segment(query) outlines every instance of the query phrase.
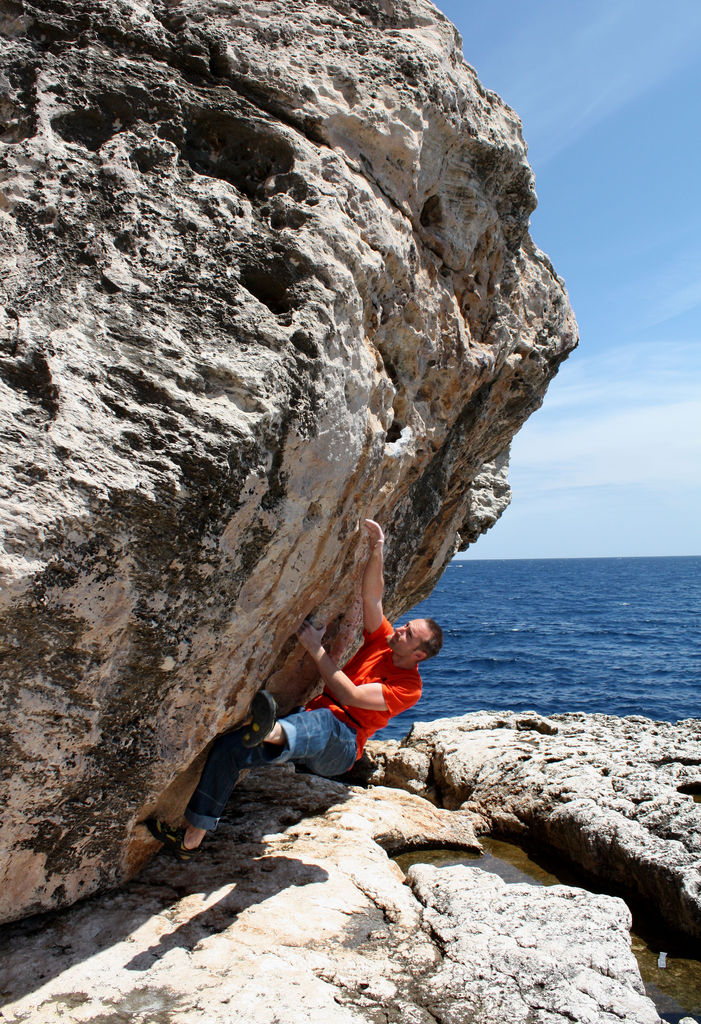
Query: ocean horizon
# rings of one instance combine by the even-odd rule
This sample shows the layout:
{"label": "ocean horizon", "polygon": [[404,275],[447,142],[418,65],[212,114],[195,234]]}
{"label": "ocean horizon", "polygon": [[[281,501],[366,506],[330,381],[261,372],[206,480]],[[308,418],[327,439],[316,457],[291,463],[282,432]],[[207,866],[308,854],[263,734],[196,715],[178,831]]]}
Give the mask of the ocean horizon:
{"label": "ocean horizon", "polygon": [[521,562],[530,561],[578,561],[633,560],[667,558],[672,559],[701,558],[701,555],[680,554],[670,555],[609,555],[593,556],[589,555],[579,556],[546,556],[520,557],[485,556],[478,558],[474,556],[457,554],[452,560],[450,564],[465,562],[496,561]]}
{"label": "ocean horizon", "polygon": [[443,625],[445,640],[441,654],[420,666],[425,688],[420,704],[399,716],[375,736],[381,739],[403,737],[415,721],[430,721],[474,711],[535,711],[544,715],[572,712],[636,715],[672,722],[687,718],[701,718],[701,555],[497,559],[460,558],[452,561],[430,597],[404,617],[431,616]]}

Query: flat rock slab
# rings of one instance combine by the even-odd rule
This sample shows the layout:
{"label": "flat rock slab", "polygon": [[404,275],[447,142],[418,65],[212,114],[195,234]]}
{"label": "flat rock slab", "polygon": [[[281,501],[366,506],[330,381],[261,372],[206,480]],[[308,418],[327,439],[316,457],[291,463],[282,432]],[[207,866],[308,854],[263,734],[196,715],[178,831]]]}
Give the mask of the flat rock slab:
{"label": "flat rock slab", "polygon": [[121,892],[94,897],[67,911],[4,927],[0,948],[4,1007],[0,1019],[11,1024],[144,1021],[183,1024],[198,1021],[302,1024],[389,1021],[418,1024],[526,1019],[513,1009],[530,1006],[532,1023],[621,1020],[651,1024],[659,1019],[644,994],[629,943],[627,910],[620,901],[558,886],[543,893],[530,887],[510,886],[475,869],[411,869],[411,888],[386,852],[424,844],[477,847],[466,813],[438,809],[418,796],[379,787],[366,791],[280,768],[252,773],[237,790],[226,821],[194,862],[182,864],[161,855]]}
{"label": "flat rock slab", "polygon": [[572,714],[543,717],[534,714],[480,713],[415,725],[404,746],[372,747],[378,766],[373,778],[415,792],[427,792],[444,806],[473,812],[478,831],[527,838],[548,846],[590,874],[632,892],[652,905],[669,926],[696,937],[701,936],[701,806],[693,799],[701,790],[701,721],[690,720],[673,724],[636,717]]}
{"label": "flat rock slab", "polygon": [[478,1024],[494,1021],[525,1021],[542,1024],[576,1020],[582,1024],[619,1024],[620,1020],[655,1023],[660,1019],[644,992],[637,967],[630,954],[630,916],[624,902],[562,885],[543,890],[526,884],[508,885],[497,876],[469,867],[435,868],[420,864],[409,869],[409,881],[424,909],[422,919],[445,957],[427,985],[433,1015],[446,1024]]}

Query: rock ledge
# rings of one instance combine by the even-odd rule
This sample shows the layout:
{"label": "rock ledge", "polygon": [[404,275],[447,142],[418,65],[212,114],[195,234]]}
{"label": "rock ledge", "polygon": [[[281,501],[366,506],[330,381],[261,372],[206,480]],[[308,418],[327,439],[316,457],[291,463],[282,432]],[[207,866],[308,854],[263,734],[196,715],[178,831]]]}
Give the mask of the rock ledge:
{"label": "rock ledge", "polygon": [[463,1024],[468,1020],[489,1024],[528,1019],[537,1024],[660,1024],[652,1003],[645,997],[630,946],[628,912],[622,901],[560,886],[545,890],[508,885],[476,868],[433,869],[417,865],[409,871],[409,884],[377,840],[392,850],[424,843],[477,847],[468,813],[437,809],[420,797],[380,787],[366,791],[280,768],[251,773],[233,795],[228,818],[195,863],[180,864],[159,855],[140,876],[117,893],[95,897],[48,919],[6,926],[0,942],[4,1007],[0,1018],[8,1024],[60,1024],[147,1018],[189,1024],[266,1024],[281,1019],[287,1024],[378,1024]]}
{"label": "rock ledge", "polygon": [[577,714],[551,715],[478,712],[457,718],[416,724],[404,744],[369,747],[377,765],[370,779],[418,793],[423,791],[443,806],[471,812],[476,831],[528,839],[551,848],[593,876],[636,895],[650,905],[670,927],[695,938],[701,937],[701,806],[693,798],[701,792],[701,721],[690,720],[672,724],[643,718]]}

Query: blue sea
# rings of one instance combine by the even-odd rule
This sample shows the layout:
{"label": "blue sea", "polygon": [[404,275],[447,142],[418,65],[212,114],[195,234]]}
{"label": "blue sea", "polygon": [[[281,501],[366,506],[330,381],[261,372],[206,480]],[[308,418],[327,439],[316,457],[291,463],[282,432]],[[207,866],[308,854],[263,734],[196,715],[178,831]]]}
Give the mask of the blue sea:
{"label": "blue sea", "polygon": [[543,715],[575,711],[644,716],[669,721],[701,716],[701,557],[628,558],[452,561],[431,596],[403,619],[430,615],[443,626],[445,637],[442,653],[420,666],[425,688],[420,704],[392,721],[376,738],[402,738],[414,721],[425,721],[480,710],[535,710]]}

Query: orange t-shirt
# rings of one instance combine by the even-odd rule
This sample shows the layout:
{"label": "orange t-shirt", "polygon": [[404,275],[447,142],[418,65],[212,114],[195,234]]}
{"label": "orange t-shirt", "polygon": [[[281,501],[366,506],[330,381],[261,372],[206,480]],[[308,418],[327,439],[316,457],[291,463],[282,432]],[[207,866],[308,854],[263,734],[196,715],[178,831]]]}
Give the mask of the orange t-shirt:
{"label": "orange t-shirt", "polygon": [[381,711],[356,707],[344,708],[326,691],[306,704],[306,710],[329,708],[338,719],[351,727],[357,733],[357,757],[361,756],[366,742],[375,732],[384,727],[391,718],[416,704],[421,695],[421,678],[416,666],[410,669],[395,666],[392,661],[393,655],[386,641],[394,631],[388,620],[384,617],[382,623],[371,635],[364,631],[364,644],[344,667],[343,671],[356,686],[380,681],[387,709]]}

